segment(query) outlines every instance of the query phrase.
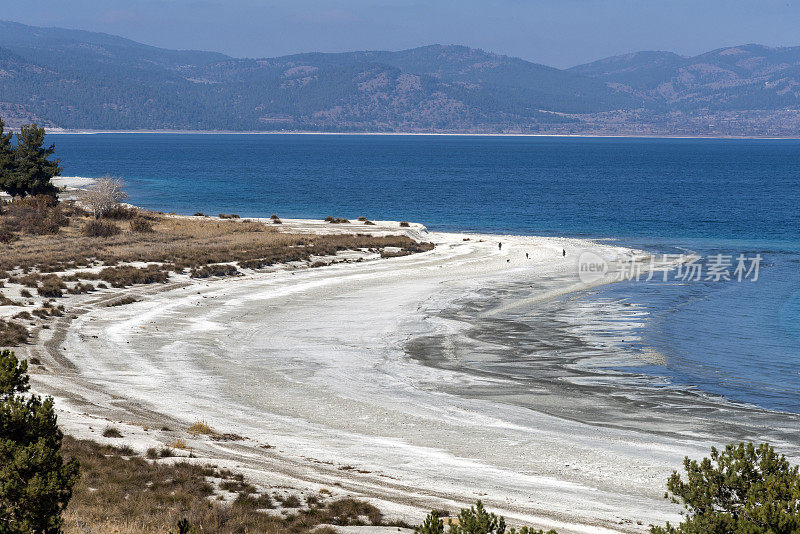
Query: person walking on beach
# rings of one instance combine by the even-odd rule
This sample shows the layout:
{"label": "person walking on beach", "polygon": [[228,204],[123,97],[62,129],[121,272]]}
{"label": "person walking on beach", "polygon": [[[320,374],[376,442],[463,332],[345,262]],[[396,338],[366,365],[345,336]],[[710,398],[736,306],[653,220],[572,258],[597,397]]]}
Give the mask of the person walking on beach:
{"label": "person walking on beach", "polygon": [[502,248],[502,242],[499,242],[498,245],[498,249],[501,250]]}
{"label": "person walking on beach", "polygon": [[529,260],[529,253],[526,252],[525,255],[527,260],[528,258]]}
{"label": "person walking on beach", "polygon": [[566,252],[565,249],[562,249],[562,256],[566,257],[564,256],[566,256]]}

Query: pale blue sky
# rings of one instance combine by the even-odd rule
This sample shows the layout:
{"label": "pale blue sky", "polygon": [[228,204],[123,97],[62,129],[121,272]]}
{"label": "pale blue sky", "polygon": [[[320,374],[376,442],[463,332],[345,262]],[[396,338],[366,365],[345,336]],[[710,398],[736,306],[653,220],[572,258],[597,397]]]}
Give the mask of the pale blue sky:
{"label": "pale blue sky", "polygon": [[250,0],[27,0],[4,2],[0,18],[29,24],[101,31],[168,48],[191,48],[220,51],[234,56],[261,57],[311,51],[341,51],[375,49],[395,50],[429,44],[463,44],[559,67],[566,67],[607,56],[639,50],[671,50],[688,56],[724,46],[754,42],[774,46],[800,45],[800,2],[764,0],[408,0],[288,0],[284,1]]}

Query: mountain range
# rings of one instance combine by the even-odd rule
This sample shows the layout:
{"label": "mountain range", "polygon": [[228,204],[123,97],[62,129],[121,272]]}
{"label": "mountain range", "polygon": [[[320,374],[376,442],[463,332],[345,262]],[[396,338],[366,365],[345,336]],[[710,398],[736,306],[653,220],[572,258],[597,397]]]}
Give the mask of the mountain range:
{"label": "mountain range", "polygon": [[244,59],[213,52],[161,49],[107,34],[0,22],[0,117],[13,126],[32,121],[54,128],[81,130],[363,131],[402,132],[791,136],[800,135],[800,47],[772,48],[753,44],[724,48],[688,58],[669,52],[640,52],[612,57],[563,70],[463,46],[434,45],[396,52],[309,53],[274,58]]}

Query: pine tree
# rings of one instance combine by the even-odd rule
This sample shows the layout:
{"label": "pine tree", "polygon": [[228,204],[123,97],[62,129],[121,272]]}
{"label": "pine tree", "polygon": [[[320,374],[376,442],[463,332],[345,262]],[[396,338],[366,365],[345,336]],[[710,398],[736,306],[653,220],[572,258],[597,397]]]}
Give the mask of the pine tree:
{"label": "pine tree", "polygon": [[61,171],[60,160],[52,160],[48,159],[55,151],[55,146],[44,147],[45,135],[45,130],[35,124],[23,126],[17,136],[17,145],[13,150],[13,168],[7,172],[0,172],[0,188],[12,196],[39,195],[39,194],[56,195],[57,189],[52,182],[52,178],[59,175]]}
{"label": "pine tree", "polygon": [[5,124],[0,118],[0,189],[5,190],[4,184],[10,179],[15,167],[14,163],[15,157],[12,145],[12,133],[5,134]]}
{"label": "pine tree", "polygon": [[38,395],[25,395],[28,390],[27,361],[19,362],[12,351],[4,350],[0,352],[0,532],[5,534],[40,533],[58,533],[62,524],[61,513],[72,496],[72,488],[78,478],[78,465],[76,461],[64,463],[60,449],[63,435],[58,428],[52,398],[41,399]]}
{"label": "pine tree", "polygon": [[800,471],[797,465],[792,466],[784,455],[778,454],[768,443],[729,444],[722,452],[712,446],[710,458],[704,458],[700,462],[684,458],[685,481],[676,470],[668,480],[668,488],[674,502],[682,502],[686,510],[683,522],[676,526],[667,523],[666,527],[653,526],[650,532],[654,534],[795,534],[800,532]]}

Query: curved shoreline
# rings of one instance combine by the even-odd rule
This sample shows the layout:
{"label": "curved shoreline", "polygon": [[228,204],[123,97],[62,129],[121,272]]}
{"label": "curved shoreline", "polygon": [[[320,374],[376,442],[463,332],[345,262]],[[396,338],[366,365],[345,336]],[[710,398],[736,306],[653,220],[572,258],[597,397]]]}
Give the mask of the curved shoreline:
{"label": "curved shoreline", "polygon": [[[705,443],[682,441],[649,433],[593,425],[458,391],[478,392],[484,387],[505,387],[505,380],[423,365],[405,354],[408,341],[434,333],[445,339],[462,339],[459,324],[435,316],[455,301],[502,282],[568,275],[576,267],[573,251],[584,248],[612,257],[627,249],[572,239],[425,233],[438,246],[433,251],[387,260],[253,274],[235,279],[180,282],[169,288],[134,288],[142,301],[110,309],[94,298],[52,330],[46,360],[53,373],[33,375],[35,389],[56,396],[60,420],[70,434],[98,439],[93,429],[109,420],[147,425],[148,431],[127,428],[135,449],[149,447],[186,434],[178,430],[202,419],[221,432],[243,435],[243,441],[225,442],[187,438],[200,459],[229,462],[263,483],[317,488],[326,484],[373,500],[388,513],[417,521],[427,509],[461,507],[479,497],[511,519],[568,532],[639,532],[651,524],[676,519],[675,508],[662,500],[664,479],[685,455],[707,450]],[[287,220],[285,229],[332,231],[331,225]],[[562,247],[571,250],[566,259],[561,256]]]}

